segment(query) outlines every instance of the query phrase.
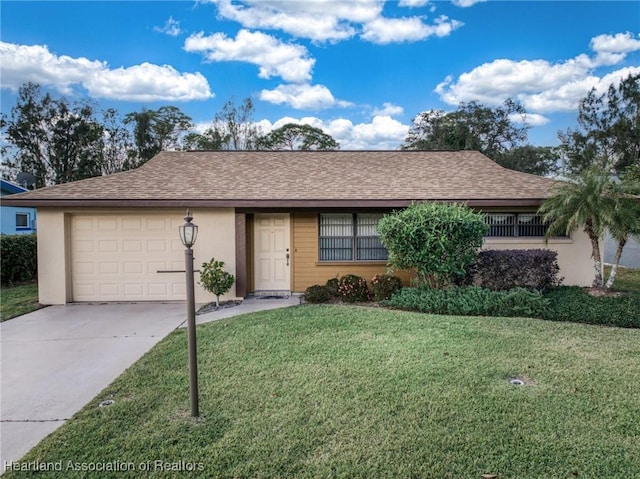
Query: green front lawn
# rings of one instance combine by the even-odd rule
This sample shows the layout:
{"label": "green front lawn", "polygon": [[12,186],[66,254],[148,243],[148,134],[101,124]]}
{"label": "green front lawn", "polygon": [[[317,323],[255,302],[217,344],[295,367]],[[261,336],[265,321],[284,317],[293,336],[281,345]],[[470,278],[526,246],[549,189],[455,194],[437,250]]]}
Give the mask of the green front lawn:
{"label": "green front lawn", "polygon": [[[198,327],[201,420],[190,419],[185,329],[172,333],[75,416],[22,459],[61,465],[62,472],[37,473],[38,477],[143,477],[136,467],[145,469],[144,477],[217,477],[474,478],[496,473],[501,478],[631,478],[640,471],[640,330],[623,329],[525,319],[435,316],[373,308],[327,305],[307,305],[226,319]],[[88,474],[81,467],[104,467],[115,460],[124,471]],[[114,398],[115,404],[99,409],[98,402]],[[510,384],[513,377],[526,381],[522,387]],[[28,477],[29,473],[13,473],[5,478]],[[166,473],[172,466],[183,472]]]}
{"label": "green front lawn", "polygon": [[[626,268],[620,267],[617,272],[613,287],[614,291],[633,292],[640,294],[640,269]],[[605,280],[607,279],[611,268],[610,266],[605,266]]]}
{"label": "green front lawn", "polygon": [[0,290],[0,321],[4,321],[33,311],[41,307],[38,303],[38,296],[37,283],[10,287],[2,287]]}

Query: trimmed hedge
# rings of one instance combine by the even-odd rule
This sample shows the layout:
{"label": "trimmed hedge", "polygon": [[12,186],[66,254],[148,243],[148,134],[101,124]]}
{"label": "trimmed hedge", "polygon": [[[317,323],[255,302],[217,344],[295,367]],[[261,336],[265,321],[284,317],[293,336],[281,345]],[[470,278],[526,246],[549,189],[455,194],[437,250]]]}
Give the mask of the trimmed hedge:
{"label": "trimmed hedge", "polygon": [[519,288],[508,291],[492,291],[485,288],[469,286],[444,289],[420,288],[403,288],[382,305],[405,310],[436,314],[457,315],[488,316],[517,317],[541,317],[546,311],[548,301],[538,292],[534,292]]}
{"label": "trimmed hedge", "polygon": [[374,300],[380,302],[389,299],[394,294],[402,288],[402,282],[400,278],[396,276],[384,274],[376,274],[371,280],[371,291]]}
{"label": "trimmed hedge", "polygon": [[640,328],[640,293],[626,293],[619,296],[606,296],[598,297],[588,294],[584,289],[574,286],[561,286],[550,290],[544,294],[549,302],[549,307],[542,316],[543,319],[557,321],[567,321],[598,325],[615,326],[629,328]]}
{"label": "trimmed hedge", "polygon": [[337,293],[339,298],[346,302],[352,303],[357,302],[365,302],[369,300],[369,290],[366,281],[360,276],[352,274],[347,274],[340,278],[338,282],[338,288]]}
{"label": "trimmed hedge", "polygon": [[475,261],[470,267],[463,283],[483,287],[495,291],[505,291],[517,288],[523,288],[540,291],[559,285],[562,279],[558,277],[560,269],[557,262],[557,252],[543,249],[529,249],[527,250],[484,250],[479,253]]}
{"label": "trimmed hedge", "polygon": [[0,235],[0,252],[1,264],[0,277],[2,286],[9,286],[18,283],[23,283],[37,280],[37,237],[34,233],[30,235]]}
{"label": "trimmed hedge", "polygon": [[518,288],[508,291],[491,291],[485,288],[464,286],[450,289],[404,288],[382,304],[393,308],[435,314],[484,316],[507,317],[515,316],[536,318],[555,321],[564,321],[597,325],[630,328],[640,328],[640,293],[636,292],[625,293],[618,296],[592,296],[585,289],[574,286],[561,286],[549,289],[544,293]]}
{"label": "trimmed hedge", "polygon": [[332,296],[327,286],[317,285],[312,285],[305,290],[304,295],[304,300],[309,303],[324,303],[328,301]]}

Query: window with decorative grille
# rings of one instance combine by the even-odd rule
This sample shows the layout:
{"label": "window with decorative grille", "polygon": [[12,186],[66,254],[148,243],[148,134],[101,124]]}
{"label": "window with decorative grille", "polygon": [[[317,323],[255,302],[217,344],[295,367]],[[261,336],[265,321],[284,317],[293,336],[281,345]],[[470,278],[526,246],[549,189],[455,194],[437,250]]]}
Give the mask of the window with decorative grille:
{"label": "window with decorative grille", "polygon": [[376,213],[365,213],[351,214],[338,213],[340,214],[321,214],[319,218],[319,260],[328,262],[335,261],[386,261],[388,256],[387,251],[381,243],[377,231],[377,224],[383,215]]}

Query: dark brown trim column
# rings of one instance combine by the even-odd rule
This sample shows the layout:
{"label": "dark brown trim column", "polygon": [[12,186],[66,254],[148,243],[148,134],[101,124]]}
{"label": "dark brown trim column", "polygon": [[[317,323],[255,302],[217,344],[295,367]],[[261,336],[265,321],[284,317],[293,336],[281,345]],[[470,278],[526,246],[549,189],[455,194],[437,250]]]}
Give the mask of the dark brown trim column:
{"label": "dark brown trim column", "polygon": [[247,294],[247,256],[246,233],[246,215],[243,213],[235,213],[235,239],[236,261],[236,296],[245,298]]}

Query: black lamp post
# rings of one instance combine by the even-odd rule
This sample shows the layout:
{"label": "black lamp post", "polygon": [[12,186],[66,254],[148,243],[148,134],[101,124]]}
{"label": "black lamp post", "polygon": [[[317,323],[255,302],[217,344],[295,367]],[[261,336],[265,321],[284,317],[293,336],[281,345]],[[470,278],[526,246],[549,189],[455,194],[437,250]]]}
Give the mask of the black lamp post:
{"label": "black lamp post", "polygon": [[192,247],[195,243],[198,231],[198,226],[190,222],[193,218],[188,208],[185,218],[185,224],[179,227],[179,233],[182,243],[185,247],[185,261],[187,296],[187,319],[188,339],[189,361],[191,414],[194,418],[199,416],[198,397],[197,368],[197,364],[195,311],[193,251]]}

